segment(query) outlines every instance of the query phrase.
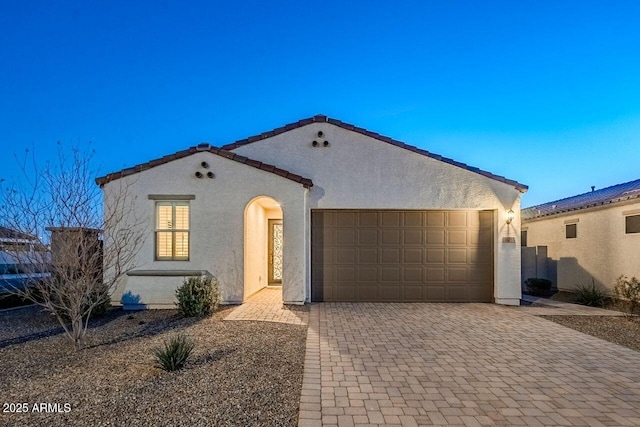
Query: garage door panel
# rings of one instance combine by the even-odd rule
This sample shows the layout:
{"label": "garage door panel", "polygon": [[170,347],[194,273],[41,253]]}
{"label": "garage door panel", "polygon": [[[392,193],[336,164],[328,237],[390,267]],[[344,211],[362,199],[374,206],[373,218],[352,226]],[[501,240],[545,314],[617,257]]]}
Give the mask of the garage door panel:
{"label": "garage door panel", "polygon": [[417,282],[421,283],[424,281],[423,274],[423,269],[421,266],[417,267],[408,267],[406,266],[402,268],[403,274],[403,282]]}
{"label": "garage door panel", "polygon": [[449,248],[446,250],[447,254],[447,263],[450,264],[454,263],[457,264],[467,264],[468,259],[467,258],[467,248]]}
{"label": "garage door panel", "polygon": [[355,282],[356,276],[356,270],[355,266],[336,266],[336,282],[351,283]]}
{"label": "garage door panel", "polygon": [[381,251],[381,263],[384,264],[386,263],[397,264],[400,262],[400,248],[382,248]]}
{"label": "garage door panel", "polygon": [[374,212],[358,212],[358,227],[373,227],[375,230],[378,226],[378,212],[372,211]]}
{"label": "garage door panel", "polygon": [[379,264],[378,255],[378,249],[375,247],[371,248],[367,247],[368,248],[358,248],[358,264]]}
{"label": "garage door panel", "polygon": [[432,249],[426,248],[426,264],[430,265],[435,264],[445,264],[445,248],[436,248]]}
{"label": "garage door panel", "polygon": [[356,253],[357,249],[352,247],[353,248],[343,248],[339,247],[336,251],[336,264],[343,264],[354,265],[356,262]]}
{"label": "garage door panel", "polygon": [[450,227],[458,227],[465,228],[468,226],[467,221],[467,212],[460,212],[450,211],[452,212],[447,212],[446,216],[447,220],[446,225]]}
{"label": "garage door panel", "polygon": [[445,280],[445,267],[425,267],[426,275],[426,282],[434,282],[443,283]]}
{"label": "garage door panel", "polygon": [[445,227],[445,212],[441,211],[427,211],[426,214],[426,227]]}
{"label": "garage door panel", "polygon": [[422,248],[402,248],[403,256],[402,260],[404,264],[418,264],[423,265],[423,252],[424,252]]}
{"label": "garage door panel", "polygon": [[461,230],[447,230],[446,235],[447,233],[447,245],[452,246],[450,245],[466,246],[468,241],[467,238],[467,229]]}
{"label": "garage door panel", "polygon": [[358,286],[358,301],[379,301],[379,290],[377,285],[373,286]]}
{"label": "garage door panel", "polygon": [[382,237],[381,240],[382,245],[400,245],[400,235],[401,229],[384,229],[383,227],[381,234]]}
{"label": "garage door panel", "polygon": [[401,293],[400,295],[401,288],[397,286],[380,285],[380,291],[379,296],[382,301],[395,302],[401,302]]}
{"label": "garage door panel", "polygon": [[422,246],[424,241],[424,231],[420,228],[411,228],[402,230],[402,244],[406,246],[410,245],[413,246]]}
{"label": "garage door panel", "polygon": [[339,286],[335,288],[335,296],[337,301],[357,301],[357,287],[354,285],[342,285],[344,286]]}
{"label": "garage door panel", "polygon": [[381,271],[380,280],[383,283],[387,283],[392,282],[396,284],[396,288],[400,280],[400,267],[388,267],[384,266],[379,270]]}
{"label": "garage door panel", "polygon": [[336,246],[353,246],[356,242],[356,228],[338,228],[336,232]]}
{"label": "garage door panel", "polygon": [[493,212],[475,211],[406,211],[340,210],[318,211],[312,212],[312,300],[317,301],[385,301],[428,302],[451,301],[491,301],[493,293]]}
{"label": "garage door panel", "polygon": [[359,245],[365,245],[378,246],[378,238],[379,232],[377,228],[359,228],[358,231],[358,241]]}
{"label": "garage door panel", "polygon": [[463,267],[464,268],[456,267],[448,267],[446,272],[447,276],[447,282],[450,283],[457,282],[461,282],[465,283],[468,282],[468,269]]}
{"label": "garage door panel", "polygon": [[408,302],[421,302],[425,300],[424,291],[424,287],[421,285],[408,285],[403,288],[403,296],[402,300]]}
{"label": "garage door panel", "polygon": [[424,212],[417,211],[413,212],[409,211],[403,213],[403,221],[402,226],[407,227],[412,227],[423,228]]}
{"label": "garage door panel", "polygon": [[441,229],[431,230],[427,229],[426,234],[426,245],[445,245],[445,230]]}
{"label": "garage door panel", "polygon": [[378,271],[379,267],[375,266],[358,266],[358,283],[368,282],[371,283],[377,283],[379,275]]}
{"label": "garage door panel", "polygon": [[357,224],[357,212],[341,211],[337,211],[336,216],[336,227],[355,227]]}
{"label": "garage door panel", "polygon": [[398,212],[390,211],[392,212],[383,211],[381,215],[381,227],[399,227],[401,224],[401,219],[402,213]]}

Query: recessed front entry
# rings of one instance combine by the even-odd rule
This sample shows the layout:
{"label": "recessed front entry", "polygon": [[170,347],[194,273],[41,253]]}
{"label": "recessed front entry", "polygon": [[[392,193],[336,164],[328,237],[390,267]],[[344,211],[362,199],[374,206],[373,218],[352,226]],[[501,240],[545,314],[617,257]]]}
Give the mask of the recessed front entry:
{"label": "recessed front entry", "polygon": [[268,242],[268,254],[269,262],[268,269],[269,285],[282,285],[283,253],[283,225],[282,220],[276,219],[270,219],[268,222],[269,235]]}
{"label": "recessed front entry", "polygon": [[283,213],[281,206],[275,199],[265,196],[259,196],[248,203],[245,212],[244,266],[244,300],[267,286],[286,286],[286,280],[284,276],[283,236],[284,232]]}
{"label": "recessed front entry", "polygon": [[489,211],[410,211],[388,210],[314,210],[311,215],[312,301],[469,302],[493,302],[493,213]]}

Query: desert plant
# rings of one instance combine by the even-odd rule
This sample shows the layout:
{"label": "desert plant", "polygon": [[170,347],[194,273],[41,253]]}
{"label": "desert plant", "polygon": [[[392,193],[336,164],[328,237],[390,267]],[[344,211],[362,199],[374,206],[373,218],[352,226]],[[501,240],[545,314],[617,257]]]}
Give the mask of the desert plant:
{"label": "desert plant", "polygon": [[220,300],[220,296],[219,285],[216,279],[212,277],[196,276],[198,277],[190,277],[184,280],[182,284],[176,291],[176,295],[178,302],[178,309],[182,315],[186,317],[205,316],[210,315],[218,307]]}
{"label": "desert plant", "polygon": [[575,302],[579,304],[584,305],[598,307],[603,307],[607,298],[607,295],[603,289],[596,285],[593,279],[590,285],[579,285],[576,289],[575,298]]}
{"label": "desert plant", "polygon": [[191,354],[195,346],[194,342],[188,338],[185,334],[180,333],[164,341],[164,346],[154,349],[153,353],[158,367],[166,371],[175,371],[180,369],[184,366]]}
{"label": "desert plant", "polygon": [[617,280],[614,289],[614,293],[619,302],[620,307],[628,316],[632,316],[637,313],[637,312],[640,307],[640,282],[637,278],[633,277],[630,279],[623,275],[621,275]]}
{"label": "desert plant", "polygon": [[21,298],[39,305],[54,315],[77,351],[84,346],[89,320],[95,312],[106,311],[111,295],[126,272],[134,266],[135,257],[146,236],[144,218],[135,211],[135,197],[130,191],[131,182],[124,180],[114,181],[104,195],[94,180],[97,173],[93,166],[94,151],[74,148],[69,152],[60,145],[58,161],[48,162],[42,169],[34,155],[28,151],[20,167],[23,176],[0,183],[0,224],[20,238],[29,241],[33,249],[11,252],[11,264],[23,266],[26,277],[37,278],[37,282],[25,287],[11,287],[10,292]]}
{"label": "desert plant", "polygon": [[529,294],[538,296],[547,295],[551,292],[551,281],[546,279],[540,278],[529,278],[525,280],[526,287]]}

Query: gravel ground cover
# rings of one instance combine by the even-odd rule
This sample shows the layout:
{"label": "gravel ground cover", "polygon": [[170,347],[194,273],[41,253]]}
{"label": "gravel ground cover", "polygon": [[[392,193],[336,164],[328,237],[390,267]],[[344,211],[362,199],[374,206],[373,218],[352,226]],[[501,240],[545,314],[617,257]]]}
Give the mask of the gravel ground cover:
{"label": "gravel ground cover", "polygon": [[[211,318],[195,320],[179,318],[174,311],[154,310],[133,313],[113,310],[93,324],[86,349],[75,353],[54,318],[34,307],[0,314],[0,403],[28,403],[29,413],[14,413],[0,412],[0,426],[84,426],[129,425],[221,426],[230,425],[255,426],[296,426],[297,422],[306,336],[306,326],[264,322],[221,322],[231,308],[224,308]],[[151,350],[176,332],[184,332],[196,341],[196,347],[190,361],[183,370],[171,374],[154,366]],[[71,404],[71,411],[66,413],[32,413],[33,403]]]}
{"label": "gravel ground cover", "polygon": [[640,321],[637,317],[633,318],[601,316],[539,316],[567,327],[632,349],[640,352]]}

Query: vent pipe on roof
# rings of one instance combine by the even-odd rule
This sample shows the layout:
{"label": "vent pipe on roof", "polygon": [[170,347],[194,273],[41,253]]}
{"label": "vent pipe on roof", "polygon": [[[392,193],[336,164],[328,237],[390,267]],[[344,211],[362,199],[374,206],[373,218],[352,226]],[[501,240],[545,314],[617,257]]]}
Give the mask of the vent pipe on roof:
{"label": "vent pipe on roof", "polygon": [[595,186],[591,186],[591,190],[592,192],[595,191]]}

